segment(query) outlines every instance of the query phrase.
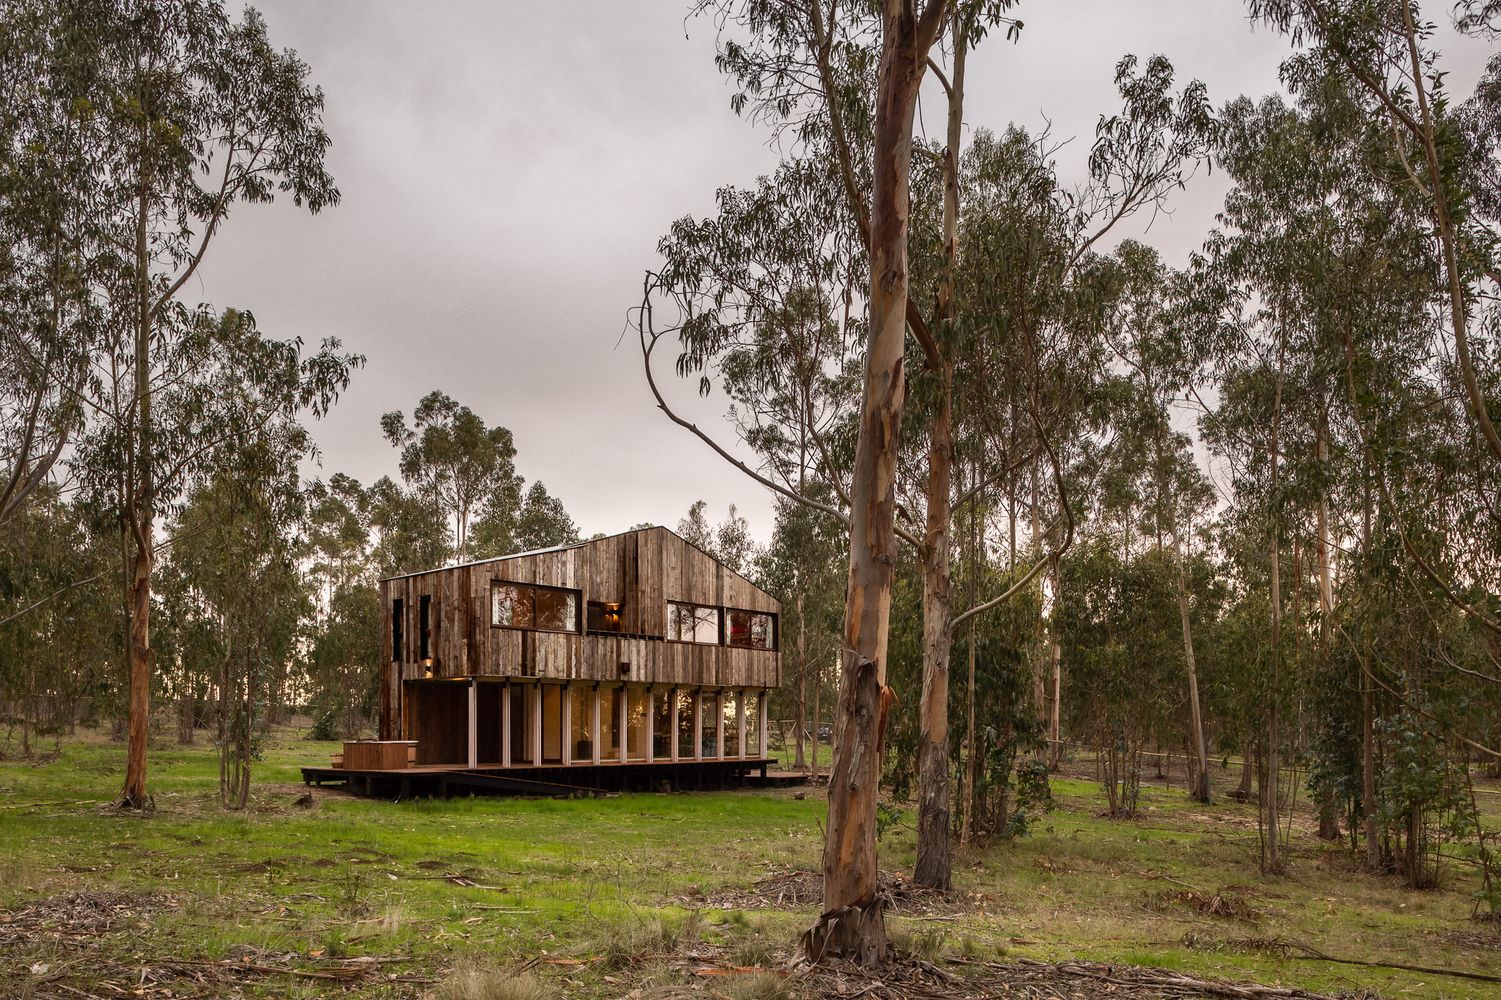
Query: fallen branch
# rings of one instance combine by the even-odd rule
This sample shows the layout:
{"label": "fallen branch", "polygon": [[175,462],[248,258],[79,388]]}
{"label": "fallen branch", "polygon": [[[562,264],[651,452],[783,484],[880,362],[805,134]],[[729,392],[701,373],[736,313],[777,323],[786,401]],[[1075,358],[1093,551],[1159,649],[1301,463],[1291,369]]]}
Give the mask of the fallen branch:
{"label": "fallen branch", "polygon": [[1285,948],[1303,952],[1303,954],[1290,954],[1286,956],[1293,959],[1321,961],[1371,968],[1400,970],[1431,975],[1440,975],[1492,983],[1501,983],[1501,976],[1477,972],[1424,966],[1404,963],[1364,960],[1331,956],[1307,945],[1295,942],[1280,942]]}
{"label": "fallen branch", "polygon": [[[1208,980],[1162,970],[1140,967],[1089,966],[1076,962],[1054,964],[1021,958],[1015,965],[1038,969],[1050,969],[1060,974],[1127,987],[1149,986],[1178,993],[1184,996],[1209,996],[1231,998],[1235,1000],[1258,1000],[1262,998],[1284,998],[1288,1000],[1335,1000],[1327,995],[1290,987],[1279,987]],[[989,962],[992,968],[1003,971],[1007,966]]]}

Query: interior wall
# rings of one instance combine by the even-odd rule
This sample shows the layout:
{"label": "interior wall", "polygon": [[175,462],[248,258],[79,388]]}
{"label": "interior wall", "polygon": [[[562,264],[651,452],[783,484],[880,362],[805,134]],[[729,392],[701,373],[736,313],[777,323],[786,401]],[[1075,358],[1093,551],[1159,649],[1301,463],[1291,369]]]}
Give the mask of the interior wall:
{"label": "interior wall", "polygon": [[404,687],[412,729],[408,737],[417,741],[417,764],[447,764],[468,765],[468,685],[463,683],[410,681]]}
{"label": "interior wall", "polygon": [[501,702],[504,689],[502,685],[493,683],[479,683],[477,687],[477,762],[481,764],[499,764],[502,760],[502,725]]}

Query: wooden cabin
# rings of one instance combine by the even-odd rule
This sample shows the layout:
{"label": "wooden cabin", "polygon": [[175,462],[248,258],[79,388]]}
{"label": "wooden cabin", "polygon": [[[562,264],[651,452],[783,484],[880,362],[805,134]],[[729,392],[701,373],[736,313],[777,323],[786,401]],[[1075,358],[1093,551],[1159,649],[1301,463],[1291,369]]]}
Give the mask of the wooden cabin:
{"label": "wooden cabin", "polygon": [[412,764],[464,768],[573,767],[656,762],[678,764],[766,760],[767,692],[780,684],[779,602],[666,527],[649,527],[590,541],[384,579],[380,582],[386,674],[380,692],[380,739],[415,742]]}

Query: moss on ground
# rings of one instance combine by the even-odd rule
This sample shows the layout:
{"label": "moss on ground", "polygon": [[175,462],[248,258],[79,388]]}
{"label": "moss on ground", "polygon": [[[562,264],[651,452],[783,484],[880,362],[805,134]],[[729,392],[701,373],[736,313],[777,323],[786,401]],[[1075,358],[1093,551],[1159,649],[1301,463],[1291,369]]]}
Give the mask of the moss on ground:
{"label": "moss on ground", "polygon": [[[219,807],[213,748],[163,745],[150,757],[156,812],[143,818],[105,809],[118,786],[123,749],[95,733],[62,740],[56,754],[0,763],[0,993],[13,996],[170,965],[181,996],[187,969],[214,970],[227,959],[246,967],[353,970],[338,986],[352,996],[412,996],[531,964],[518,980],[573,996],[619,996],[621,983],[658,975],[683,982],[682,959],[698,955],[737,965],[764,965],[786,955],[817,909],[803,901],[747,913],[745,894],[758,880],[818,866],[824,803],[815,791],[798,801],[793,791],[628,795],[594,800],[459,799],[389,803],[323,791],[304,807],[298,766],[323,760],[333,748],[285,727],[275,731],[258,766],[252,807],[238,814]],[[1288,958],[1288,945],[1302,944],[1336,956],[1501,973],[1501,934],[1470,919],[1477,880],[1471,865],[1450,863],[1443,887],[1422,893],[1359,871],[1346,845],[1318,842],[1308,814],[1297,813],[1288,877],[1268,880],[1258,873],[1255,807],[1223,800],[1201,807],[1176,788],[1145,786],[1140,819],[1103,819],[1104,793],[1081,771],[1052,783],[1058,806],[1016,843],[972,848],[956,854],[956,899],[931,910],[905,906],[889,919],[896,938],[921,955],[971,960],[1077,958],[1137,964],[1335,992],[1366,987],[1391,996],[1465,997],[1484,995],[1484,984],[1427,975]],[[324,996],[330,982],[268,973],[243,979],[248,995]],[[911,870],[915,822],[909,809],[882,839],[883,869]],[[76,927],[78,907],[107,905],[117,907],[107,926]],[[706,910],[718,895],[740,899],[733,910]]]}

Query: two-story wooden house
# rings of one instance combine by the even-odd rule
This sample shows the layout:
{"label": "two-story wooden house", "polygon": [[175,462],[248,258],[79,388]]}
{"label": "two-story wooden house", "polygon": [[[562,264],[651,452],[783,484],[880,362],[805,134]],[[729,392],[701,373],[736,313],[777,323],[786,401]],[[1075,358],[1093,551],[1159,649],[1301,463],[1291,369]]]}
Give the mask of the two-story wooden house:
{"label": "two-story wooden house", "polygon": [[779,603],[747,580],[666,528],[652,527],[579,543],[381,580],[385,676],[380,692],[380,739],[415,742],[415,770],[441,765],[471,771],[535,768],[553,769],[660,763],[683,765],[738,762],[765,770],[768,690],[780,684]]}

